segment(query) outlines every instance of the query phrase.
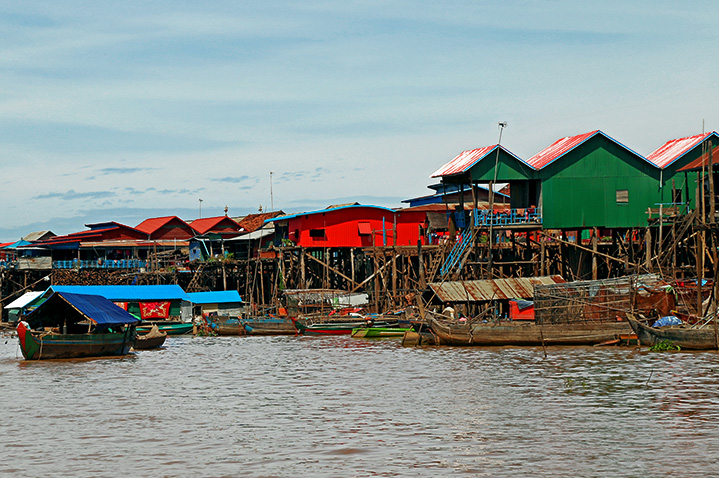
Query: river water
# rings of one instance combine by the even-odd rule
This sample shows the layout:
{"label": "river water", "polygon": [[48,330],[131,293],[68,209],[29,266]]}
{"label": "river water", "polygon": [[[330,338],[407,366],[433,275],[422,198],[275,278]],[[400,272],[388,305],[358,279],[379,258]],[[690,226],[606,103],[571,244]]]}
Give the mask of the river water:
{"label": "river water", "polygon": [[397,340],[312,337],[169,337],[165,349],[139,352],[124,358],[29,362],[22,360],[15,337],[3,337],[0,346],[0,386],[4,413],[0,425],[0,476],[315,477],[422,477],[473,476],[620,477],[719,476],[719,356],[715,353],[655,353],[629,348],[549,347],[545,358],[543,348],[402,348]]}

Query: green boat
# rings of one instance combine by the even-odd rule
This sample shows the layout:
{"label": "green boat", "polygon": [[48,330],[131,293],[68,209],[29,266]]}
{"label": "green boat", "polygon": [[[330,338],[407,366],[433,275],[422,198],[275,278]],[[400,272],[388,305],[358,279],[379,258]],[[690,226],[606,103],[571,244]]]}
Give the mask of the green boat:
{"label": "green boat", "polygon": [[141,325],[137,326],[137,330],[138,334],[145,334],[150,332],[153,326],[153,325],[157,325],[160,332],[164,332],[170,335],[184,335],[193,333],[193,323],[183,323],[163,324],[156,322],[157,323],[146,325]]}
{"label": "green boat", "polygon": [[357,338],[373,338],[396,337],[403,337],[406,331],[411,330],[411,327],[403,328],[405,327],[361,327],[352,329],[351,336]]}

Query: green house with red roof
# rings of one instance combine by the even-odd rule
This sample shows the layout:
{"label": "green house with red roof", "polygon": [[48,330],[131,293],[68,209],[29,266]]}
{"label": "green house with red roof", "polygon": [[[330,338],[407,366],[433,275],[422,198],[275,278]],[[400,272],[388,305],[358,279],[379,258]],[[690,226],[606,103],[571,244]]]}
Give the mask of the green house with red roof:
{"label": "green house with red roof", "polygon": [[[620,228],[644,227],[647,223],[647,209],[661,201],[660,188],[661,171],[655,164],[599,130],[561,138],[527,160],[523,160],[499,145],[464,152],[435,172],[431,177],[441,177],[443,182],[472,184],[481,183],[509,183],[511,212],[491,217],[476,215],[479,225],[493,220],[496,226],[511,226],[524,225],[549,229]],[[532,221],[523,224],[523,218],[531,217],[526,211],[532,211]]]}

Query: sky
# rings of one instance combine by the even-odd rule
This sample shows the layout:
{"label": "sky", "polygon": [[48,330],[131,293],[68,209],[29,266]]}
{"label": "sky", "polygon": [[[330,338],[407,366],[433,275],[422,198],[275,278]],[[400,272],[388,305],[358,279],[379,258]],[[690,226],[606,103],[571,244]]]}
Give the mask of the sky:
{"label": "sky", "polygon": [[50,230],[59,235],[85,230],[85,224],[114,221],[134,227],[148,217],[175,215],[187,220],[222,215],[243,216],[260,210],[309,211],[348,202],[401,208],[403,199],[430,194],[431,173],[463,151],[498,143],[500,122],[506,122],[501,145],[525,160],[560,138],[598,129],[644,156],[668,140],[719,129],[719,67],[715,59],[719,30],[713,20],[714,2],[705,1],[471,1],[182,1],[18,1],[0,0],[0,241],[13,241],[34,231]]}

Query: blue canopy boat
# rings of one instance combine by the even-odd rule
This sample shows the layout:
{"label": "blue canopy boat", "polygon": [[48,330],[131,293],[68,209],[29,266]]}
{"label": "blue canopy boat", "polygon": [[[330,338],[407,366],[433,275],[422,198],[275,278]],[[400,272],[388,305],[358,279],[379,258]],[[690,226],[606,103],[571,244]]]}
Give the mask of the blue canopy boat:
{"label": "blue canopy boat", "polygon": [[28,360],[51,359],[126,355],[135,342],[137,318],[103,297],[95,295],[56,292],[49,298],[19,322],[17,329],[22,355]]}

